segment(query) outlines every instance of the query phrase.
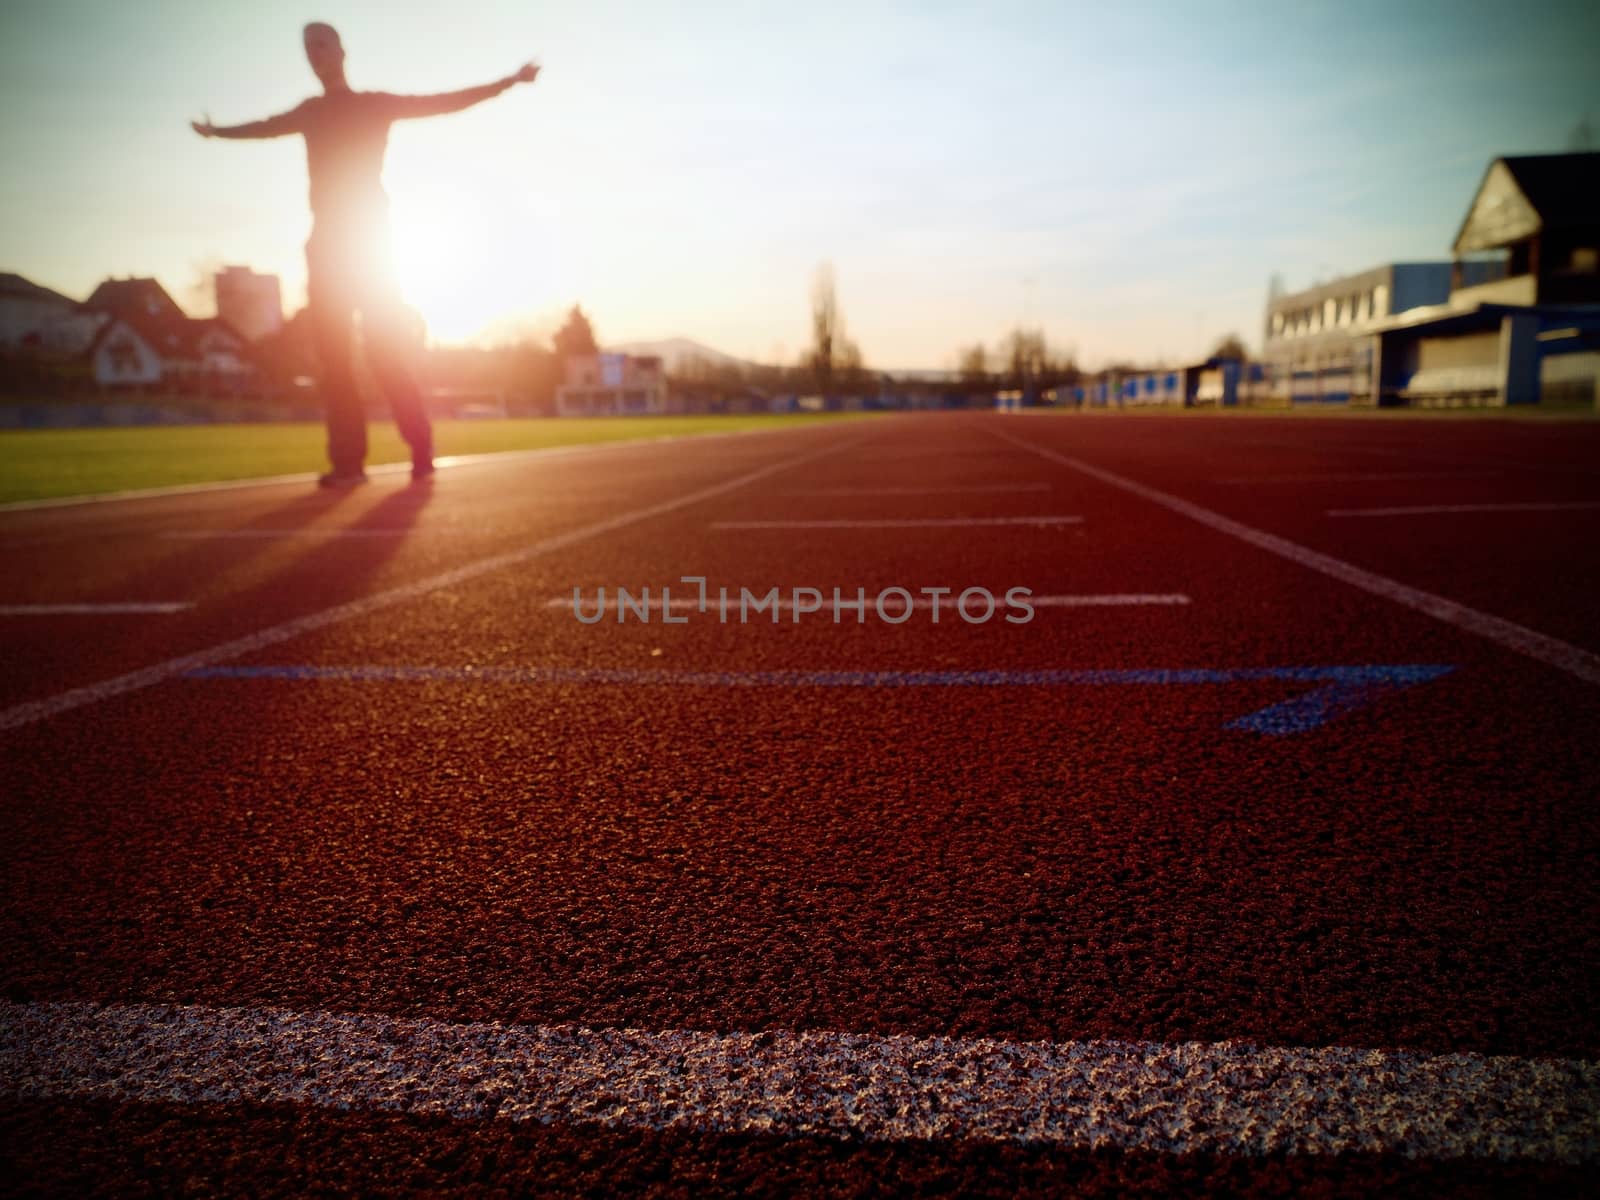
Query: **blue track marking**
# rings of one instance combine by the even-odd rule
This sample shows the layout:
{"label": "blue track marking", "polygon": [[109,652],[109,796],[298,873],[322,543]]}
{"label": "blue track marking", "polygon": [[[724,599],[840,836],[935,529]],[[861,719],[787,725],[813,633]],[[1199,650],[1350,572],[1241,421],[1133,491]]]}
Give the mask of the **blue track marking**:
{"label": "blue track marking", "polygon": [[694,672],[624,669],[502,667],[264,665],[203,667],[185,673],[186,679],[364,682],[444,682],[540,685],[602,685],[692,687],[1008,687],[1213,685],[1243,682],[1280,681],[1312,685],[1311,689],[1227,723],[1226,728],[1277,736],[1305,733],[1405,688],[1438,679],[1454,670],[1451,665],[1395,665],[1102,670],[840,671]]}

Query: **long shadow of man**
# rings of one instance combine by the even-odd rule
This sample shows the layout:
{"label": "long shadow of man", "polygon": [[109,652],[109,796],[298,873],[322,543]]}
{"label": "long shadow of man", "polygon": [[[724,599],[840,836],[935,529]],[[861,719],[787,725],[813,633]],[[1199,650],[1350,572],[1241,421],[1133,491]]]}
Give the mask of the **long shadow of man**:
{"label": "long shadow of man", "polygon": [[532,62],[494,83],[447,93],[414,95],[353,91],[345,78],[343,43],[332,26],[318,22],[304,26],[304,52],[324,91],[287,112],[241,125],[218,127],[208,119],[191,124],[202,137],[256,139],[301,134],[306,142],[313,230],[307,245],[309,308],[320,366],[331,471],[320,478],[322,487],[343,487],[365,482],[366,419],[353,368],[354,319],[358,312],[369,364],[411,452],[413,479],[428,479],[433,473],[431,426],[419,386],[407,362],[408,316],[395,282],[389,252],[387,201],[381,179],[389,129],[393,121],[457,112],[495,96],[518,83],[532,83],[540,69]]}
{"label": "long shadow of man", "polygon": [[[106,581],[98,598],[108,602],[124,595],[170,594],[175,585],[207,615],[228,614],[256,624],[282,619],[308,604],[333,604],[359,598],[373,575],[411,539],[432,496],[432,488],[409,487],[387,492],[375,503],[354,502],[347,491],[300,493],[282,502],[253,507],[244,518],[166,532],[171,541],[157,534],[156,544],[162,547],[139,567]],[[128,644],[162,645],[169,631],[165,626],[152,625],[127,637]],[[227,518],[242,515],[230,507]]]}

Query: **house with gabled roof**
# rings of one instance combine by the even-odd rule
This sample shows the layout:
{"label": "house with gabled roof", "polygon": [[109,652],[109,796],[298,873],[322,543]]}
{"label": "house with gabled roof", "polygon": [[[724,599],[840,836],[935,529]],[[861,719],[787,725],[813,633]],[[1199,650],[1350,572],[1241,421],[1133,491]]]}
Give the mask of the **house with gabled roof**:
{"label": "house with gabled roof", "polygon": [[131,324],[118,317],[108,315],[87,352],[92,379],[101,386],[146,386],[160,384],[163,376],[163,360],[161,355]]}
{"label": "house with gabled roof", "polygon": [[86,308],[109,315],[114,321],[101,331],[91,352],[97,382],[108,384],[132,383],[169,385],[181,388],[235,384],[255,375],[247,340],[222,318],[189,318],[154,278],[129,278],[102,281],[85,303]]}
{"label": "house with gabled roof", "polygon": [[[1457,274],[1451,305],[1460,308],[1483,302],[1531,305],[1600,303],[1600,151],[1551,155],[1501,157],[1489,164],[1453,245]],[[1486,254],[1504,259],[1506,277],[1494,283],[1463,288],[1460,270],[1472,257]]]}
{"label": "house with gabled roof", "polygon": [[37,284],[15,273],[0,273],[0,353],[28,356],[51,361],[60,361],[81,355],[94,339],[107,320],[104,314],[92,312],[83,305],[51,289]]}

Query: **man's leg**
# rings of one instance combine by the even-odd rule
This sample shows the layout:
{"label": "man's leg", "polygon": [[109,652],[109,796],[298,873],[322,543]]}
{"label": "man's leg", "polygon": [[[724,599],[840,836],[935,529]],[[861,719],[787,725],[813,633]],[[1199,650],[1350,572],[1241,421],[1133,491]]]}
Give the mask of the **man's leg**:
{"label": "man's leg", "polygon": [[319,366],[319,388],[323,401],[328,439],[328,455],[334,476],[360,476],[367,450],[366,417],[353,369],[353,305],[346,289],[338,281],[320,277],[316,265],[311,266],[308,313]]}
{"label": "man's leg", "polygon": [[363,331],[370,367],[390,407],[397,429],[410,448],[414,475],[421,477],[433,473],[433,445],[431,424],[423,395],[412,366],[418,340],[409,330],[410,316],[397,299],[384,297],[363,311]]}

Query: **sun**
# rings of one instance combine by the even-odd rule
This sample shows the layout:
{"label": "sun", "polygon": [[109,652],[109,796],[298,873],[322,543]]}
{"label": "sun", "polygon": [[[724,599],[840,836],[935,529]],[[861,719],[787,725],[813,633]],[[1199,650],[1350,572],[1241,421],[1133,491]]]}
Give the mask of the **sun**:
{"label": "sun", "polygon": [[550,238],[512,204],[434,184],[413,185],[395,194],[391,209],[392,244],[396,271],[405,300],[423,315],[431,342],[460,343],[483,339],[496,327],[504,328],[519,316],[548,310],[561,301],[570,276]]}
{"label": "sun", "polygon": [[430,340],[448,342],[466,341],[493,317],[493,298],[486,288],[484,237],[472,225],[450,211],[453,206],[437,199],[423,200],[408,197],[393,204],[391,222],[395,267],[405,300],[420,311],[427,323]]}

